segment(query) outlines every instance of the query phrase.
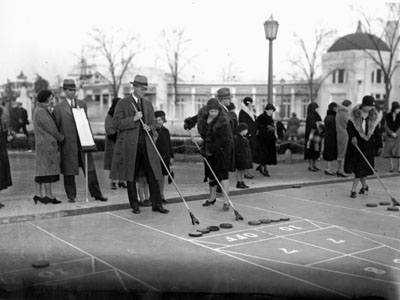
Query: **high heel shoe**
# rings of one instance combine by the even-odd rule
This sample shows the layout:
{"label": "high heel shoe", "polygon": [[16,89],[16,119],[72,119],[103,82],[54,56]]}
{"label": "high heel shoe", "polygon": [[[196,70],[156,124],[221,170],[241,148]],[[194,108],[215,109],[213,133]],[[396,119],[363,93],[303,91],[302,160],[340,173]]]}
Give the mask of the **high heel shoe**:
{"label": "high heel shoe", "polygon": [[212,200],[213,201],[205,200],[207,201],[203,203],[202,206],[206,207],[207,206],[214,205],[216,201],[216,199]]}
{"label": "high heel shoe", "polygon": [[127,188],[127,186],[126,182],[122,181],[123,182],[118,182],[118,187]]}
{"label": "high heel shoe", "polygon": [[336,173],[337,177],[341,177],[345,178],[348,177],[346,174],[339,172]]}
{"label": "high heel shoe", "polygon": [[39,202],[43,203],[43,198],[40,197],[36,195],[33,197],[33,200],[36,206],[37,202]]}
{"label": "high heel shoe", "polygon": [[366,193],[367,195],[369,188],[368,184],[366,187],[362,187],[359,192],[359,194],[365,194]]}
{"label": "high heel shoe", "polygon": [[350,197],[352,198],[356,198],[357,196],[356,197],[356,192],[355,191],[351,191]]}
{"label": "high heel shoe", "polygon": [[59,204],[62,202],[60,201],[55,198],[52,199],[46,196],[44,197],[42,202],[45,204],[49,203],[52,204]]}

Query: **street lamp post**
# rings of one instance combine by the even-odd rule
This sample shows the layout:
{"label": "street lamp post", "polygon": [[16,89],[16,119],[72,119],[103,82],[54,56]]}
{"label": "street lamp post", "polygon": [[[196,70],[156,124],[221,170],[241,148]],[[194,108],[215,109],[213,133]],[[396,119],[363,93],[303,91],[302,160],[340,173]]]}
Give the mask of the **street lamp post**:
{"label": "street lamp post", "polygon": [[268,80],[268,103],[272,103],[272,99],[273,79],[273,65],[272,63],[273,59],[272,44],[274,39],[276,39],[279,23],[275,20],[273,19],[272,14],[271,16],[268,20],[264,22],[264,27],[266,39],[269,40],[269,59]]}
{"label": "street lamp post", "polygon": [[287,114],[286,109],[284,111],[284,91],[285,79],[282,78],[280,81],[281,87],[281,101],[280,105],[281,103],[280,113],[282,118],[286,117]]}

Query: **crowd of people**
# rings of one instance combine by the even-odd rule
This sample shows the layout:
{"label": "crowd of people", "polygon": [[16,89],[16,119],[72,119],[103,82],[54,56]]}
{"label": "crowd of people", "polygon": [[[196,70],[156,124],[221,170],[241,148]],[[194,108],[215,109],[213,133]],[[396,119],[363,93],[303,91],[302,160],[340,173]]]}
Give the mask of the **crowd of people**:
{"label": "crowd of people", "polygon": [[[268,166],[277,164],[277,141],[287,139],[296,143],[301,123],[294,112],[285,126],[279,116],[274,116],[276,109],[272,104],[267,104],[260,115],[256,115],[254,102],[251,97],[244,97],[237,117],[230,90],[224,87],[218,90],[215,98],[211,98],[197,114],[184,120],[184,129],[189,130],[196,126],[203,141],[200,152],[206,162],[204,175],[209,187],[209,197],[202,206],[215,205],[218,192],[223,194],[222,210],[230,210],[229,198],[229,172],[236,172],[236,189],[248,189],[245,179],[253,179],[253,164],[257,165],[256,169],[262,176],[271,177]],[[110,189],[126,188],[129,201],[133,214],[141,214],[140,207],[151,206],[153,211],[165,214],[169,212],[163,205],[168,202],[164,193],[167,177],[172,181],[174,157],[170,133],[165,126],[166,114],[162,111],[155,111],[150,101],[144,97],[149,84],[146,76],[136,75],[132,84],[133,92],[124,98],[114,99],[105,119],[105,136],[104,170],[109,171]],[[322,158],[327,163],[324,173],[329,176],[348,177],[349,172],[355,174],[349,197],[356,198],[357,186],[361,182],[360,194],[368,193],[369,187],[365,179],[374,172],[368,165],[374,166],[374,158],[381,154],[390,160],[390,172],[394,172],[396,163],[400,173],[400,104],[394,101],[389,112],[382,118],[382,113],[375,108],[375,99],[371,96],[364,96],[361,104],[353,107],[350,100],[345,100],[341,103],[330,102],[324,121],[318,113],[318,104],[313,102],[308,105],[304,141],[304,158],[308,163],[308,171],[313,172],[321,171],[316,162]],[[54,97],[51,91],[43,90],[38,93],[36,106],[33,113],[36,156],[34,203],[51,204],[61,203],[53,194],[51,185],[59,180],[62,173],[65,192],[69,202],[74,203],[77,196],[75,179],[81,167],[85,175],[84,153],[79,138],[72,111],[75,107],[87,111],[86,102],[76,99],[76,86],[74,80],[64,79],[63,87],[66,97],[50,111],[49,107]],[[6,189],[12,185],[9,160],[6,146],[15,136],[11,122],[13,118],[4,106],[0,106],[0,190]],[[107,201],[100,188],[92,155],[87,152],[87,166],[88,186],[91,197],[99,201]],[[385,131],[385,144],[382,143],[382,131]],[[23,113],[18,113],[18,119],[22,118]],[[335,160],[337,164],[336,171],[334,165]]]}

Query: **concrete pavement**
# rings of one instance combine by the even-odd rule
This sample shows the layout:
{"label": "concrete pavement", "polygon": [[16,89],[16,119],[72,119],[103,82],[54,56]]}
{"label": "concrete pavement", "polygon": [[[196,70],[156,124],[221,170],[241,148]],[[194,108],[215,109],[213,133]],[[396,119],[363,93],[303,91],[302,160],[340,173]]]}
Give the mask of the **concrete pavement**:
{"label": "concrete pavement", "polygon": [[[108,172],[103,169],[103,152],[95,153],[95,163],[100,184],[103,194],[110,199],[106,202],[100,202],[90,198],[88,202],[85,201],[85,180],[82,173],[76,178],[78,195],[76,203],[68,203],[64,190],[62,179],[53,186],[54,195],[63,203],[56,205],[34,204],[32,199],[34,194],[34,175],[35,161],[33,152],[9,152],[12,171],[13,186],[0,192],[0,202],[6,205],[0,211],[0,223],[6,223],[83,214],[102,211],[111,211],[129,208],[126,189],[111,190],[109,185]],[[284,155],[280,155],[278,165],[269,167],[271,177],[264,177],[253,169],[254,178],[245,182],[251,187],[245,190],[236,188],[236,176],[232,172],[230,178],[230,192],[231,196],[288,188],[295,184],[306,185],[322,185],[337,182],[348,182],[345,194],[349,194],[351,177],[347,178],[339,178],[335,176],[326,176],[322,170],[318,172],[307,172],[307,163],[303,160],[301,155],[294,155],[292,164],[284,163]],[[208,194],[208,184],[203,182],[203,164],[200,156],[183,156],[178,154],[173,168],[176,181],[182,194],[187,201],[206,199]],[[376,167],[382,176],[399,176],[400,174],[386,172],[389,168],[387,159],[376,158]],[[166,184],[165,197],[172,203],[181,201],[179,195],[172,184]],[[318,166],[323,170],[326,162],[320,161]]]}

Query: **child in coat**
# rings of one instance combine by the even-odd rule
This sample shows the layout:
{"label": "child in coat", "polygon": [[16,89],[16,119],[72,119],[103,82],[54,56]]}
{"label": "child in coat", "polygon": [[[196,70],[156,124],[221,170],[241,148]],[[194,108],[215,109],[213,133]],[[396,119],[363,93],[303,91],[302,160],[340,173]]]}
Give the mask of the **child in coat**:
{"label": "child in coat", "polygon": [[323,152],[323,148],[324,142],[323,143],[324,135],[324,123],[321,121],[317,121],[311,128],[311,129],[309,137],[307,144],[307,148],[309,155],[309,156],[312,161],[312,166],[314,166],[312,170],[312,171],[316,171],[320,170],[316,167],[316,162],[320,157]]}
{"label": "child in coat", "polygon": [[[156,145],[159,152],[161,156],[171,175],[173,176],[173,172],[170,168],[172,167],[174,157],[170,135],[169,131],[164,125],[166,122],[166,115],[164,111],[156,111],[155,116],[157,123],[157,129],[158,137],[156,141]],[[161,162],[162,175],[162,179],[160,181],[160,189],[161,199],[163,203],[167,203],[164,193],[165,185],[165,177],[169,175],[163,163]]]}
{"label": "child in coat", "polygon": [[251,151],[248,140],[246,136],[248,132],[248,126],[245,122],[240,122],[237,127],[237,132],[234,137],[235,161],[236,167],[236,171],[237,183],[236,188],[249,188],[244,181],[244,177],[246,170],[252,168],[252,160]]}

